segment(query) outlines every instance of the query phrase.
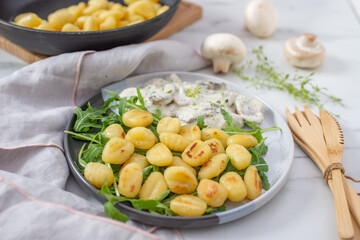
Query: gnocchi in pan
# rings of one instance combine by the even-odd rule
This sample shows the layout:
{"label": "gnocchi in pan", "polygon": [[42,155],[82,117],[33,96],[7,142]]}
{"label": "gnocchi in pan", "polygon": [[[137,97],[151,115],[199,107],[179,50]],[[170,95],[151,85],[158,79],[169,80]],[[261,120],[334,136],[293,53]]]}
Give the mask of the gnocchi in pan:
{"label": "gnocchi in pan", "polygon": [[169,9],[169,6],[160,4],[159,0],[142,0],[124,1],[127,6],[122,5],[118,3],[106,0],[89,0],[87,3],[83,2],[65,8],[59,9],[48,15],[47,20],[41,18],[35,13],[30,12],[17,15],[12,23],[21,26],[40,30],[55,31],[70,32],[91,31],[106,30],[128,26],[145,21],[163,13]]}
{"label": "gnocchi in pan", "polygon": [[[148,111],[140,101],[131,102],[130,106],[137,106],[137,108],[126,108],[116,117],[105,116],[100,118],[104,125],[100,131],[86,149],[79,153],[79,161],[84,168],[83,173],[86,180],[95,187],[102,190],[108,188],[106,194],[112,193],[114,198],[119,197],[123,199],[135,200],[137,209],[146,206],[145,210],[158,214],[192,217],[208,214],[212,211],[224,210],[226,201],[239,202],[253,200],[260,196],[263,190],[267,190],[264,174],[266,163],[263,158],[267,150],[258,127],[251,130],[232,129],[230,132],[228,128],[221,129],[207,127],[199,121],[197,125],[183,125],[177,117],[163,117]],[[152,201],[158,204],[149,209],[146,201]],[[223,112],[224,117],[228,122],[232,119]],[[139,94],[138,98],[131,98],[130,102],[143,98]],[[119,102],[129,100],[116,97]],[[261,167],[260,171],[257,166]]]}

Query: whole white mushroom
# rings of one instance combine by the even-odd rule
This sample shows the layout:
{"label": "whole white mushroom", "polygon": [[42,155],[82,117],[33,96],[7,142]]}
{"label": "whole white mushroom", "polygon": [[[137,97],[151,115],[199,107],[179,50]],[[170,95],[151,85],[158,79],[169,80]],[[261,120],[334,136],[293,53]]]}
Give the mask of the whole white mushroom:
{"label": "whole white mushroom", "polygon": [[289,39],[285,42],[284,49],[284,54],[289,63],[296,67],[303,68],[315,68],[319,66],[324,61],[325,57],[325,49],[323,45],[316,40],[316,36],[312,34],[306,33],[298,37],[294,37]]}
{"label": "whole white mushroom", "polygon": [[213,64],[213,71],[216,73],[222,72],[224,73],[228,72],[230,66],[235,65],[239,63],[245,59],[246,55],[246,48],[242,40],[236,36],[232,34],[226,33],[215,33],[217,34],[212,34],[205,38],[202,44],[201,48],[201,52],[203,56],[207,59],[211,60]]}
{"label": "whole white mushroom", "polygon": [[274,33],[277,27],[278,23],[278,17],[276,9],[266,0],[253,0],[248,3],[245,9],[245,28],[249,30],[253,34],[258,37],[262,38],[266,38]]}

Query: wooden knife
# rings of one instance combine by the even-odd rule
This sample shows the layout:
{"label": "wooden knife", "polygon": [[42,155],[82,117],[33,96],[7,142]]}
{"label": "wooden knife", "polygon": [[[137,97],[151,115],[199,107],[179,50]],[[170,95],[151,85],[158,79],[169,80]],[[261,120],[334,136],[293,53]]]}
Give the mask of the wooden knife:
{"label": "wooden knife", "polygon": [[[329,157],[331,163],[341,163],[342,156],[344,147],[343,134],[341,128],[336,120],[327,112],[323,110],[320,110],[320,118],[323,132],[326,143],[328,149]],[[337,207],[341,209],[348,209],[348,205],[347,200],[345,196],[344,183],[343,184],[344,179],[342,174],[341,169],[335,169],[331,171],[331,175],[334,185],[334,189],[339,193],[333,195],[339,197],[338,201],[334,201],[342,205]],[[343,239],[352,239],[354,231],[351,222],[351,217],[349,211],[342,211],[343,216],[339,216],[343,219],[342,224],[343,233],[340,237]]]}

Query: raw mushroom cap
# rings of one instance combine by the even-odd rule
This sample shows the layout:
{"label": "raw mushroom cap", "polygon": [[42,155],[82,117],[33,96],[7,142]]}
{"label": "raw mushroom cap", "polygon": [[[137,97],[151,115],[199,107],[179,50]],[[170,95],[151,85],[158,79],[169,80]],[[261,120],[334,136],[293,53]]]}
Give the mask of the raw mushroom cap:
{"label": "raw mushroom cap", "polygon": [[246,56],[246,48],[244,44],[241,39],[231,34],[223,33],[216,33],[218,34],[213,34],[207,37],[204,41],[201,48],[202,55],[206,58],[212,60],[214,69],[214,72],[221,72],[225,73],[228,72],[230,66],[237,64],[244,60]]}
{"label": "raw mushroom cap", "polygon": [[322,44],[316,41],[316,36],[312,34],[303,34],[299,37],[291,38],[285,42],[284,49],[284,54],[286,58],[293,66],[301,68],[315,68],[319,66],[324,61],[325,57],[325,49]]}

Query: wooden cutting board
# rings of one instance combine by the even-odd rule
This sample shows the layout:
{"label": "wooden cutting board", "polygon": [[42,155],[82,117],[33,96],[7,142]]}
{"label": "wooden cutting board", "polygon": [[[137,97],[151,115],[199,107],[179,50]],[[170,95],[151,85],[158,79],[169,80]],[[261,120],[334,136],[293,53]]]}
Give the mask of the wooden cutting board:
{"label": "wooden cutting board", "polygon": [[[177,11],[174,16],[168,24],[159,32],[147,41],[151,41],[164,39],[191,24],[196,21],[202,17],[202,9],[201,7],[191,3],[182,1],[179,6]],[[14,55],[28,63],[32,63],[43,59],[49,57],[44,55],[38,54],[25,49],[11,42],[0,35],[0,48],[4,50],[13,55]]]}

